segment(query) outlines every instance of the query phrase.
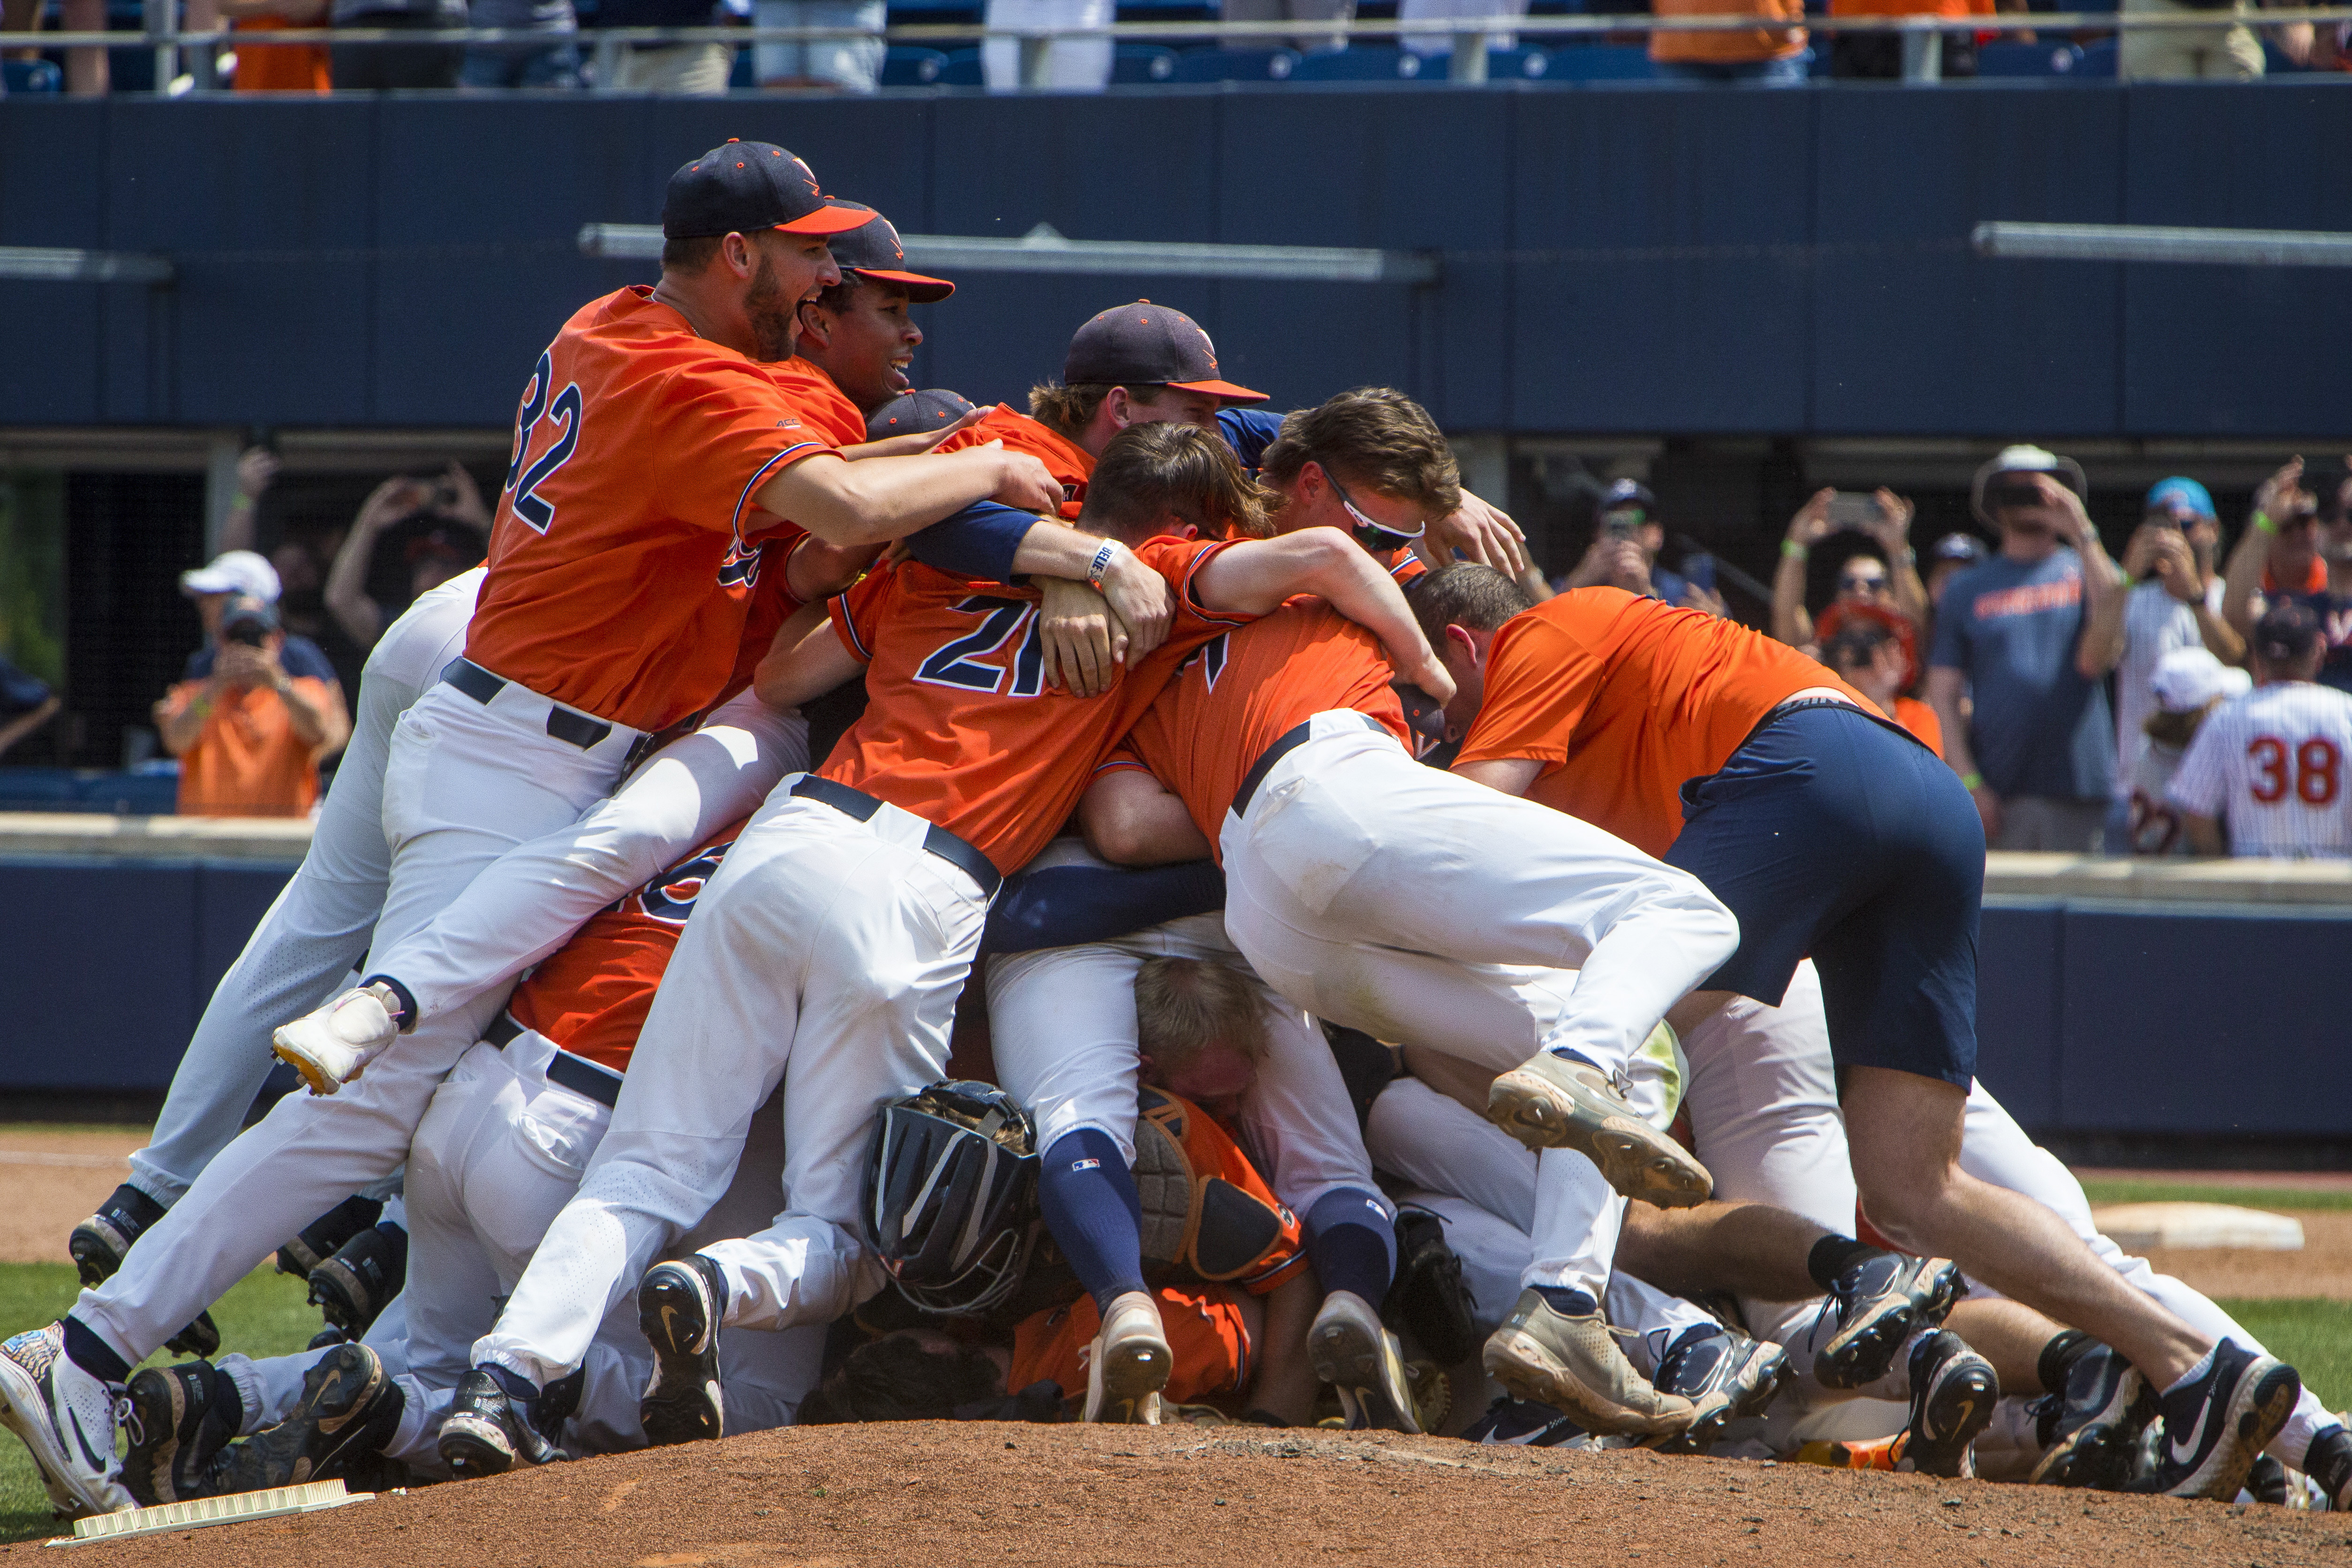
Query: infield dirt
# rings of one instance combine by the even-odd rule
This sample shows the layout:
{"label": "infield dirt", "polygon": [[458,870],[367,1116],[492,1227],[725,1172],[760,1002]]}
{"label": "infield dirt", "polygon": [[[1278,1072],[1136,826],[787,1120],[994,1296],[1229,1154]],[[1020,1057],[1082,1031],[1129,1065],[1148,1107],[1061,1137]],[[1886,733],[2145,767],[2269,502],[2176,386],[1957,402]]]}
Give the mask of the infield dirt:
{"label": "infield dirt", "polygon": [[[390,1495],[321,1513],[71,1549],[67,1568],[157,1563],[175,1568],[315,1568],[322,1563],[379,1568],[845,1568],[866,1564],[1053,1563],[1262,1568],[1288,1563],[1514,1564],[1804,1565],[1900,1562],[1906,1568],[2145,1568],[2153,1563],[2297,1568],[2352,1560],[2352,1516],[1743,1462],[1475,1447],[1441,1439],[1243,1429],[1061,1427],[929,1423],[787,1429]],[[60,1562],[30,1542],[0,1549],[13,1567]]]}

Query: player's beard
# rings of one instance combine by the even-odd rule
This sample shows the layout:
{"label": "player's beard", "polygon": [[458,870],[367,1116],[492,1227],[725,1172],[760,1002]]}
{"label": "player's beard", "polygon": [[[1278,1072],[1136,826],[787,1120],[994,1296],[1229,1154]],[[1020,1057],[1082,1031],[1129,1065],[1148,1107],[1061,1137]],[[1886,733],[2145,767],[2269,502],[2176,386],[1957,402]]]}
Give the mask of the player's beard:
{"label": "player's beard", "polygon": [[772,258],[764,255],[745,297],[745,312],[756,340],[756,358],[762,363],[780,363],[793,357],[797,331],[797,301],[786,300]]}

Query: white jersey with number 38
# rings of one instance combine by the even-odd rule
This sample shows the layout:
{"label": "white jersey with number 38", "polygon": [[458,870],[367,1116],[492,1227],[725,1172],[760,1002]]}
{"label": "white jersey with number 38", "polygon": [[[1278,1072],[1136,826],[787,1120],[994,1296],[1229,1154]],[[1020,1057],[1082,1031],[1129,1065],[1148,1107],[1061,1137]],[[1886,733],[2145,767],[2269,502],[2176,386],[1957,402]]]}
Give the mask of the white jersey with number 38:
{"label": "white jersey with number 38", "polygon": [[2172,803],[2188,813],[2224,819],[2231,851],[2235,856],[2352,857],[2352,695],[2311,682],[2291,681],[2268,684],[2211,713],[2199,729],[2167,794]]}

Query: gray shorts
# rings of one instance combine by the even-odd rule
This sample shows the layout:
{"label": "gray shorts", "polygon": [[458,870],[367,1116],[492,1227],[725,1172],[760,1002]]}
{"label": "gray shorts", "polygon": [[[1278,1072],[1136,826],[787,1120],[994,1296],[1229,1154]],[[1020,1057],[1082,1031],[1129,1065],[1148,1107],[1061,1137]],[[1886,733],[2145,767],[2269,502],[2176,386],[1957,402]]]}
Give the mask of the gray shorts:
{"label": "gray shorts", "polygon": [[849,91],[868,92],[876,90],[887,47],[880,35],[886,22],[886,0],[757,0],[755,21],[760,27],[824,26],[850,27],[870,31],[870,37],[756,44],[753,62],[756,79],[762,84],[793,79],[827,82]]}

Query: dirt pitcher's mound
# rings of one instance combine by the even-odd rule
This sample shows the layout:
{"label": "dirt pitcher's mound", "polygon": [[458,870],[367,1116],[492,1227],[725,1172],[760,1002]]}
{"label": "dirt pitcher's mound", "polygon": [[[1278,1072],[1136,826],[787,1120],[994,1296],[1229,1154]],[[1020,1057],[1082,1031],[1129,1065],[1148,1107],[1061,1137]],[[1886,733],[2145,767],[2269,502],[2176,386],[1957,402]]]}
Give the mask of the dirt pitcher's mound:
{"label": "dirt pitcher's mound", "polygon": [[[133,1563],[198,1568],[235,1565],[530,1568],[811,1568],[860,1564],[1218,1565],[1248,1568],[1299,1563],[1706,1565],[1861,1563],[1969,1568],[2146,1568],[2148,1563],[2337,1565],[2352,1548],[2352,1517],[1730,1461],[1469,1446],[1442,1439],[1265,1430],[910,1424],[804,1428],[562,1465],[492,1480],[425,1489],[321,1513],[72,1549],[72,1568]],[[43,1550],[28,1542],[0,1550],[21,1560]]]}

